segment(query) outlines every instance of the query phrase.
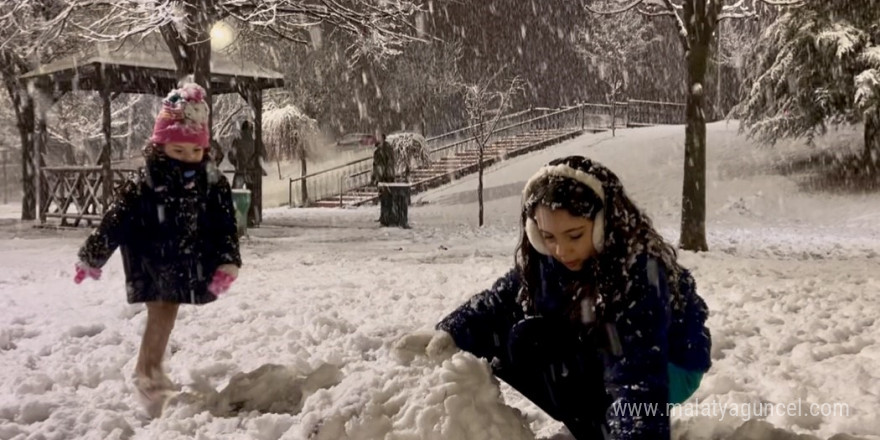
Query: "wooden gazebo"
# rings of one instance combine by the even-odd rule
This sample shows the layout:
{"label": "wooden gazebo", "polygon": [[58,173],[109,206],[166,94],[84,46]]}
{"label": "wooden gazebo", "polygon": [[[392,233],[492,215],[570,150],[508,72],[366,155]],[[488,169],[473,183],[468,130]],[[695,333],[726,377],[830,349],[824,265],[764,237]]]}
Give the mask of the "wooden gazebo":
{"label": "wooden gazebo", "polygon": [[[157,36],[121,44],[115,43],[99,44],[87,51],[42,66],[19,77],[32,88],[56,99],[65,93],[75,90],[98,91],[103,103],[103,126],[104,144],[96,165],[90,166],[46,166],[43,156],[47,143],[47,127],[43,111],[39,112],[34,136],[37,161],[38,214],[41,224],[48,219],[60,219],[61,225],[74,226],[99,220],[113,199],[115,183],[125,178],[130,169],[112,169],[111,164],[111,101],[121,93],[134,93],[164,96],[177,85],[180,78],[173,60],[162,39]],[[262,128],[262,90],[283,86],[283,74],[250,63],[236,62],[221,53],[212,52],[210,93],[214,96],[238,92],[254,110],[256,151],[263,151]],[[260,223],[262,203],[260,177],[254,181],[251,218]]]}

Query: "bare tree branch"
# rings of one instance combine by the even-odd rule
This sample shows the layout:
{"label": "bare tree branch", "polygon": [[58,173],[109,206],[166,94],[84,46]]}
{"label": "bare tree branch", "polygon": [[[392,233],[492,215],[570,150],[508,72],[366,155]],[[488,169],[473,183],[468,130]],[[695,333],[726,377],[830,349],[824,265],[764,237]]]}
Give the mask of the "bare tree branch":
{"label": "bare tree branch", "polygon": [[773,6],[798,6],[803,4],[807,0],[758,0],[764,3]]}
{"label": "bare tree branch", "polygon": [[[409,42],[424,41],[409,18],[423,9],[412,0],[402,0],[378,3],[370,1],[341,2],[336,0],[215,0],[209,10],[203,11],[212,21],[230,17],[250,29],[259,29],[258,35],[264,35],[271,39],[282,39],[300,44],[308,42],[302,38],[302,32],[312,26],[323,23],[356,37],[356,44],[352,47],[355,57],[361,54],[380,56],[398,53],[398,48]],[[191,13],[176,0],[156,0],[149,2],[134,0],[103,1],[99,0],[65,0],[79,16],[69,20],[71,26],[86,39],[97,41],[114,41],[134,35],[161,30],[166,40],[173,34],[170,29],[187,34],[183,40],[190,44],[191,24],[185,18]]]}
{"label": "bare tree branch", "polygon": [[756,17],[757,15],[757,11],[753,4],[751,8],[744,0],[738,0],[733,5],[723,5],[717,19],[719,21],[727,19],[740,19]]}
{"label": "bare tree branch", "polygon": [[663,16],[670,16],[675,18],[679,29],[678,35],[685,50],[689,50],[688,31],[682,18],[681,13],[683,6],[675,3],[671,0],[636,0],[630,4],[616,10],[604,11],[597,10],[584,4],[584,7],[588,12],[599,15],[610,15],[623,14],[633,10],[642,15],[654,17]]}
{"label": "bare tree branch", "polygon": [[668,10],[656,11],[652,11],[648,9],[639,7],[636,10],[639,14],[650,17],[658,17],[663,16],[676,17],[676,12]]}
{"label": "bare tree branch", "polygon": [[[489,141],[503,113],[509,106],[513,95],[523,90],[524,82],[518,77],[511,78],[503,90],[493,90],[495,81],[504,70],[504,67],[490,77],[484,77],[475,84],[462,84],[465,101],[465,108],[471,123],[469,129],[470,133],[477,145],[478,159],[478,186],[479,226],[483,225],[484,216],[483,193],[483,180],[484,154]],[[497,99],[498,107],[490,108]]]}
{"label": "bare tree branch", "polygon": [[741,12],[737,13],[731,12],[722,12],[718,17],[718,21],[729,19],[741,19],[754,18],[758,16],[757,12],[754,11],[750,12]]}
{"label": "bare tree branch", "polygon": [[645,0],[636,0],[629,5],[628,5],[616,10],[607,11],[603,11],[597,10],[586,4],[582,6],[589,12],[593,14],[600,15],[614,15],[624,13],[629,11],[644,3]]}
{"label": "bare tree branch", "polygon": [[687,28],[682,18],[677,9],[675,4],[670,0],[663,0],[668,10],[674,14],[679,30],[679,38],[683,45],[685,51],[690,51],[690,43],[688,39],[688,33]]}

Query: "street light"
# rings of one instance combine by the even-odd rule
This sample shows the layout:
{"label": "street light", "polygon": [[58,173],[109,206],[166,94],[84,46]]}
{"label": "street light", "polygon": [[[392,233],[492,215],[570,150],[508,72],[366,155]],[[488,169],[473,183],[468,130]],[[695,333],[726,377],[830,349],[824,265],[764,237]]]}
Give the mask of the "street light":
{"label": "street light", "polygon": [[218,21],[213,26],[210,32],[212,50],[218,51],[228,48],[234,41],[236,32],[234,28],[228,24],[222,21]]}

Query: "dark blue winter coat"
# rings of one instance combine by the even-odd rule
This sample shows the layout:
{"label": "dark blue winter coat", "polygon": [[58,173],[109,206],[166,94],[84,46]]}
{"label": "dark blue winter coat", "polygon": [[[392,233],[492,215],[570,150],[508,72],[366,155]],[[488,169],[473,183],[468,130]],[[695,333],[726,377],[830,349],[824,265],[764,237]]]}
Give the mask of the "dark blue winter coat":
{"label": "dark blue winter coat", "polygon": [[[619,440],[653,440],[669,438],[670,422],[665,410],[669,397],[669,363],[688,371],[705,372],[710,366],[710,335],[704,324],[708,313],[705,302],[697,295],[693,277],[685,270],[680,277],[680,292],[682,300],[673,308],[664,268],[652,257],[644,255],[637,257],[628,269],[629,279],[623,295],[616,299],[599,297],[607,302],[595,322],[589,324],[577,323],[562,327],[560,339],[581,338],[588,326],[597,330],[606,344],[600,344],[600,356],[604,365],[605,398],[612,402],[604,414],[611,438]],[[437,327],[450,332],[459,348],[492,361],[497,374],[508,341],[504,340],[513,326],[532,314],[545,317],[558,317],[560,321],[571,321],[563,312],[571,303],[570,294],[565,293],[565,285],[578,275],[569,271],[548,256],[540,260],[542,281],[535,296],[533,311],[527,313],[517,299],[521,286],[519,270],[514,269],[496,281],[492,288],[477,295],[454,311],[439,323]],[[659,411],[653,416],[620,411],[622,404],[656,403]],[[583,353],[587,357],[595,353]]]}
{"label": "dark blue winter coat", "polygon": [[209,303],[217,298],[207,288],[216,269],[223,264],[241,265],[238,237],[230,187],[227,181],[207,160],[197,166],[188,166],[162,156],[148,159],[146,167],[133,178],[126,181],[99,226],[87,239],[78,254],[81,261],[92,267],[101,268],[119,246],[121,251],[126,280],[127,299],[129,303],[161,301],[196,304]]}

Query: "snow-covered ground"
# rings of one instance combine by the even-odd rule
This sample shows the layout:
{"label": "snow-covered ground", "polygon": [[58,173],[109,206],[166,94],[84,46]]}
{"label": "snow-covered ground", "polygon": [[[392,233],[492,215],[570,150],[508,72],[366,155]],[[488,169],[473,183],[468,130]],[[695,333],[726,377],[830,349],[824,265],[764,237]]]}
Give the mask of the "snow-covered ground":
{"label": "snow-covered ground", "polygon": [[0,204],[0,219],[15,219],[20,218],[21,211],[21,207],[20,203],[8,203],[4,204]]}
{"label": "snow-covered ground", "polygon": [[[559,425],[506,386],[497,387],[485,363],[465,354],[399,360],[390,349],[395,340],[411,331],[427,328],[510,267],[518,234],[519,193],[526,179],[543,163],[561,155],[584,154],[603,162],[620,175],[630,195],[652,215],[658,228],[671,240],[677,240],[682,170],[683,127],[656,127],[585,136],[493,167],[486,176],[487,227],[477,229],[476,182],[472,176],[416,198],[421,204],[410,211],[412,230],[379,229],[377,207],[346,209],[269,209],[265,225],[243,241],[244,270],[231,292],[210,306],[182,308],[166,362],[170,377],[189,389],[159,420],[147,421],[132,395],[130,381],[144,320],[143,306],[125,305],[121,260],[114,256],[100,281],[76,286],[71,281],[76,250],[87,231],[38,230],[3,220],[0,237],[0,439],[184,439],[566,439]],[[880,289],[880,196],[800,190],[796,175],[783,176],[774,166],[805,153],[798,143],[760,149],[736,134],[735,125],[711,124],[708,141],[708,253],[681,253],[683,262],[694,271],[700,291],[710,306],[714,366],[693,398],[673,416],[675,439],[788,439],[798,432],[824,439],[880,439],[880,327],[877,294]],[[859,136],[845,134],[828,137],[823,149]]]}

